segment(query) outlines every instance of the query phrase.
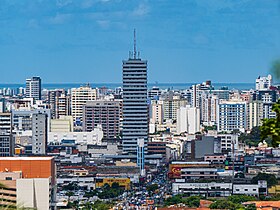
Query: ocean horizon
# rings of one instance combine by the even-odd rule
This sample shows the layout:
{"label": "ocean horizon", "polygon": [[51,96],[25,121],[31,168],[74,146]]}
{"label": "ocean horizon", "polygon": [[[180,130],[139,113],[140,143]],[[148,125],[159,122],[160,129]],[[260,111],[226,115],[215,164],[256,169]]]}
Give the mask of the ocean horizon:
{"label": "ocean horizon", "polygon": [[[117,88],[122,86],[122,83],[43,83],[42,86],[43,89],[68,89],[75,88],[87,85],[88,84],[92,87],[99,87],[97,88],[106,87],[112,89]],[[148,83],[148,87],[149,89],[153,87],[158,87],[161,89],[168,89],[181,90],[190,88],[191,86],[195,84],[200,84],[198,83]],[[228,87],[229,90],[247,90],[254,89],[255,87],[255,83],[212,83],[215,89],[219,89],[222,87]],[[25,87],[25,84],[5,84],[1,83],[0,86],[1,89],[6,88],[16,89],[21,87]]]}

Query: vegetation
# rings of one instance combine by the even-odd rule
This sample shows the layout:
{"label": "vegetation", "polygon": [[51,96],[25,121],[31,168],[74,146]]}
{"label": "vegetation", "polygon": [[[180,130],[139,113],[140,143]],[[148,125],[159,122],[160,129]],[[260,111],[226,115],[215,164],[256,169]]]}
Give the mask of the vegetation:
{"label": "vegetation", "polygon": [[274,174],[260,173],[257,176],[253,177],[253,178],[251,182],[254,184],[257,184],[259,180],[266,180],[267,182],[267,186],[270,187],[276,185],[278,183],[277,179]]}
{"label": "vegetation", "polygon": [[244,195],[231,195],[233,196],[229,196],[227,200],[230,201],[235,204],[241,204],[245,202],[251,201],[255,201],[257,200],[256,197]]}
{"label": "vegetation", "polygon": [[235,210],[242,207],[240,204],[234,204],[234,203],[230,201],[225,199],[220,199],[222,200],[218,200],[213,203],[210,205],[210,209],[222,209]]}
{"label": "vegetation", "polygon": [[261,139],[260,134],[261,130],[260,132],[260,127],[253,127],[250,133],[241,133],[239,137],[239,140],[243,142],[247,145],[252,146],[257,146]]}
{"label": "vegetation", "polygon": [[199,196],[192,196],[185,198],[181,195],[177,195],[166,199],[164,203],[166,207],[167,206],[176,204],[180,204],[181,203],[187,205],[189,207],[199,207],[200,203],[200,201],[201,197]]}
{"label": "vegetation", "polygon": [[211,126],[204,126],[204,131],[207,132],[210,130],[217,130],[217,126],[215,125]]}
{"label": "vegetation", "polygon": [[123,193],[124,191],[119,185],[118,183],[113,183],[111,187],[110,186],[109,184],[105,184],[102,189],[102,191],[98,193],[98,197],[102,199],[106,199],[113,198],[117,197]]}
{"label": "vegetation", "polygon": [[261,127],[261,135],[260,135],[262,140],[266,139],[267,137],[271,137],[271,143],[273,147],[278,147],[280,143],[280,100],[278,100],[278,102],[274,104],[273,103],[272,109],[275,113],[276,111],[276,118],[266,119],[263,120],[263,123]]}

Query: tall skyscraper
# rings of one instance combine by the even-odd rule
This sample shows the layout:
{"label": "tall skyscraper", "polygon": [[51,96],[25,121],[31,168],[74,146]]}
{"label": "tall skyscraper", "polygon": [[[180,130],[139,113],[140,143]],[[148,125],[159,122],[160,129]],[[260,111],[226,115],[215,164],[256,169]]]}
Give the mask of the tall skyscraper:
{"label": "tall skyscraper", "polygon": [[26,79],[26,97],[29,98],[34,98],[36,100],[41,100],[41,78],[39,77],[33,77],[29,79]]}
{"label": "tall skyscraper", "polygon": [[132,153],[136,155],[137,151],[137,145],[138,139],[144,139],[144,148],[146,151],[146,147],[148,138],[148,116],[147,93],[147,61],[140,58],[138,53],[137,57],[136,45],[136,41],[135,30],[134,32],[134,50],[133,55],[130,55],[128,60],[124,60],[122,65],[123,71],[123,153]]}

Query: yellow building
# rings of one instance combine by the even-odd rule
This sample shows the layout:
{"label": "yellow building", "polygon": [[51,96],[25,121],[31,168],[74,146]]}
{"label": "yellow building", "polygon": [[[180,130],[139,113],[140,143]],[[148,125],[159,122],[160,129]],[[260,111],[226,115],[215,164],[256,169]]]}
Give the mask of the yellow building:
{"label": "yellow building", "polygon": [[100,188],[104,186],[105,184],[109,184],[111,187],[113,183],[118,183],[120,187],[124,188],[125,190],[129,190],[130,188],[130,179],[128,178],[103,178],[99,177],[101,178],[96,178],[96,186],[94,187],[99,188]]}
{"label": "yellow building", "polygon": [[276,185],[274,186],[273,186],[268,189],[268,193],[271,194],[280,194],[280,185]]}

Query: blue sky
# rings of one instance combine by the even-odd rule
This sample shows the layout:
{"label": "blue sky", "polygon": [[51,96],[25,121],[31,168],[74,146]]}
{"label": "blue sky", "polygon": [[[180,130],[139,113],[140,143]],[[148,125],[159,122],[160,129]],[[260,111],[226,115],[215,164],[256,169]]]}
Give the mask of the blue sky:
{"label": "blue sky", "polygon": [[149,82],[169,83],[200,82],[210,79],[214,82],[253,82],[258,75],[267,75],[272,61],[280,57],[280,0],[274,0],[0,0],[0,83],[23,83],[27,77],[40,75],[45,83],[89,82],[94,83],[116,83],[121,82],[122,60],[128,58],[128,51],[133,49],[133,28],[137,29],[137,47],[141,52],[141,57],[148,60]]}

